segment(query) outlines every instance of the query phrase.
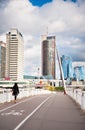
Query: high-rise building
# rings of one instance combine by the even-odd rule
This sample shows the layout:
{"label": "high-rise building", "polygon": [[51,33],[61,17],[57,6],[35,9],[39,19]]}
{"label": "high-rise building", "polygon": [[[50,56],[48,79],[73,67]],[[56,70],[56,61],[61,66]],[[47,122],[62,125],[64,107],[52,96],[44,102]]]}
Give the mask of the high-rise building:
{"label": "high-rise building", "polygon": [[46,37],[46,40],[42,40],[42,75],[44,76],[51,75],[55,80],[56,76],[55,77],[56,70],[56,66],[55,68],[56,64],[55,60],[56,56],[55,58],[56,54],[55,56],[56,43],[55,40],[55,36],[50,36]]}
{"label": "high-rise building", "polygon": [[73,62],[73,78],[76,80],[85,80],[85,62]]}
{"label": "high-rise building", "polygon": [[2,41],[0,41],[0,79],[6,78],[5,77],[5,70],[6,56],[6,43],[5,43]]}
{"label": "high-rise building", "polygon": [[10,32],[7,33],[6,38],[6,43],[7,41],[6,46],[6,76],[5,74],[6,78],[6,79],[15,80],[22,80],[23,78],[23,71],[24,69],[23,64],[24,60],[23,62],[24,58],[23,60],[24,57],[23,38],[22,34],[16,29],[11,29]]}
{"label": "high-rise building", "polygon": [[64,76],[64,79],[72,78],[73,77],[73,73],[72,62],[72,58],[69,56],[65,56],[64,54],[61,58],[61,62]]}

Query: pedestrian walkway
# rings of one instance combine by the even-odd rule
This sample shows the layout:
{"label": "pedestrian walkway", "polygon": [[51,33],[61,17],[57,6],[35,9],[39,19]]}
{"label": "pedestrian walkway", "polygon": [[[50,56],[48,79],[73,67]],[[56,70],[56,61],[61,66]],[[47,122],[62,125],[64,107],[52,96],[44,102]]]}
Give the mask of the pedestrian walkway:
{"label": "pedestrian walkway", "polygon": [[[19,130],[13,128],[19,128],[16,126],[20,126],[19,129],[20,130],[57,130],[85,130],[85,112],[83,112],[80,108],[68,95],[64,95],[64,93],[59,92],[47,95],[49,94],[38,95],[37,97],[37,95],[24,100],[23,100],[22,104],[21,102],[20,104],[21,100],[18,100],[18,101],[14,106],[13,103],[14,102],[2,105],[4,110],[4,106],[6,109],[6,106],[9,107],[9,109],[7,109],[1,112],[0,117],[0,129],[9,130]],[[5,122],[5,126],[3,122],[3,120]],[[11,127],[10,122],[10,120],[12,125]],[[8,106],[12,105],[12,107],[10,107]],[[41,106],[40,108],[40,104],[42,104]],[[1,105],[0,107],[1,109]],[[21,127],[20,125],[21,123]]]}
{"label": "pedestrian walkway", "polygon": [[[36,113],[31,119],[27,125],[30,127],[27,127],[31,130],[40,130],[38,129],[43,130],[85,130],[85,113],[82,112],[84,111],[81,111],[78,105],[70,98],[66,95],[65,95],[62,93],[56,93],[58,94],[53,94],[55,95],[51,97],[45,105],[44,103],[44,106],[36,112]],[[29,124],[33,123],[32,124],[32,125]]]}

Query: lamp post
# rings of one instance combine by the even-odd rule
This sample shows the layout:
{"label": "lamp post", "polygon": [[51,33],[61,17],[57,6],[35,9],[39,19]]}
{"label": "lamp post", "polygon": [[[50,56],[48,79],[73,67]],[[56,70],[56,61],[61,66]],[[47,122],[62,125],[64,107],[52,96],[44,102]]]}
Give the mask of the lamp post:
{"label": "lamp post", "polygon": [[40,68],[38,68],[38,79],[40,79]]}
{"label": "lamp post", "polygon": [[40,68],[38,66],[38,85],[40,82]]}

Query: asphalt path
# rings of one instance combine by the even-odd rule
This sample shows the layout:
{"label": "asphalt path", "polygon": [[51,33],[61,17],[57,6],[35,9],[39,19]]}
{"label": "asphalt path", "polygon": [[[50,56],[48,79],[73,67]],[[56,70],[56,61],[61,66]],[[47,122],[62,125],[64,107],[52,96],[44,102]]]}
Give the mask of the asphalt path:
{"label": "asphalt path", "polygon": [[85,113],[82,112],[79,108],[68,96],[63,94],[64,93],[57,93],[55,94],[39,95],[27,98],[19,101],[19,99],[15,105],[13,102],[2,105],[0,105],[0,130],[85,130]]}

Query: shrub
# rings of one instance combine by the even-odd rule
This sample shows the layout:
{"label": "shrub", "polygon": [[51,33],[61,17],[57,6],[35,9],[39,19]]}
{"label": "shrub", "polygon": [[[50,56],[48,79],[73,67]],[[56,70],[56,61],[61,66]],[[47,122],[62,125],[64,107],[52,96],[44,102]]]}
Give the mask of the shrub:
{"label": "shrub", "polygon": [[64,91],[64,87],[55,87],[55,91]]}
{"label": "shrub", "polygon": [[53,86],[49,86],[49,90],[51,91],[55,91],[55,87]]}
{"label": "shrub", "polygon": [[45,89],[51,91],[55,91],[55,87],[53,86],[46,86]]}
{"label": "shrub", "polygon": [[61,86],[57,87],[51,86],[46,86],[45,89],[51,91],[64,91],[64,87],[59,87]]}

